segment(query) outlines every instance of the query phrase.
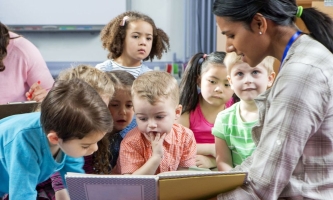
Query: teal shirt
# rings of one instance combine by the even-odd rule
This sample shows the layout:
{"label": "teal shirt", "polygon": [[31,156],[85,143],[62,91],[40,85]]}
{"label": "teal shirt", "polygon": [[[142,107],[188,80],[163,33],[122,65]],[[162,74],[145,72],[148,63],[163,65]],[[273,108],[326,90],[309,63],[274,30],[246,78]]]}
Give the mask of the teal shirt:
{"label": "teal shirt", "polygon": [[233,105],[225,110],[221,111],[217,116],[212,132],[213,135],[225,141],[230,149],[232,157],[233,167],[242,163],[247,157],[251,155],[255,148],[255,145],[252,138],[252,128],[257,122],[257,120],[252,122],[243,122],[240,116],[239,111],[239,101]]}
{"label": "teal shirt", "polygon": [[0,120],[0,193],[0,198],[5,194],[9,194],[10,200],[36,199],[37,193],[35,189],[38,183],[42,182],[49,178],[55,172],[59,170],[63,178],[66,172],[76,172],[83,173],[83,158],[73,158],[63,154],[55,161],[49,147],[49,143],[40,123],[40,112],[32,113],[11,116]]}

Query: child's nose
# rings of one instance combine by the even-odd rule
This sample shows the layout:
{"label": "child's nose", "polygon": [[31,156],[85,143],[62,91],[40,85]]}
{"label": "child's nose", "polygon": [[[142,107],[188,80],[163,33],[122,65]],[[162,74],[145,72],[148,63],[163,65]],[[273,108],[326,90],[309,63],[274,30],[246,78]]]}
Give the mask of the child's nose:
{"label": "child's nose", "polygon": [[90,151],[91,149],[92,153],[96,152],[98,150],[98,146],[96,142],[95,144],[91,145]]}
{"label": "child's nose", "polygon": [[247,75],[245,79],[245,83],[248,84],[253,83],[253,77],[251,75]]}
{"label": "child's nose", "polygon": [[149,128],[156,128],[157,126],[155,120],[149,120],[149,125],[148,123]]}

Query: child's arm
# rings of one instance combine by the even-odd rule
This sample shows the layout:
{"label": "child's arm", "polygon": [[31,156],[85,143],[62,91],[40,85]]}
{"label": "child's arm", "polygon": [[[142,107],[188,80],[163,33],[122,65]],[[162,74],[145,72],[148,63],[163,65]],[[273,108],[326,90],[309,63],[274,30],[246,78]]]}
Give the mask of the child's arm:
{"label": "child's arm", "polygon": [[225,141],[217,137],[215,137],[216,155],[216,161],[217,167],[219,171],[228,171],[232,169],[232,158],[230,150]]}
{"label": "child's arm", "polygon": [[204,143],[206,144],[197,144],[197,154],[199,155],[203,155],[216,157],[216,155],[215,144],[208,144]]}
{"label": "child's arm", "polygon": [[197,144],[197,149],[196,162],[196,166],[198,167],[210,169],[211,168],[215,168],[216,166],[216,155],[215,144]]}
{"label": "child's arm", "polygon": [[189,112],[186,112],[182,114],[176,121],[176,123],[178,123],[188,128],[189,128],[190,124],[189,119]]}
{"label": "child's arm", "polygon": [[61,189],[63,190],[56,191],[55,194],[55,200],[70,200],[69,193],[68,195],[67,189]]}
{"label": "child's arm", "polygon": [[158,168],[163,157],[163,143],[166,136],[166,133],[162,134],[162,135],[159,133],[155,134],[144,134],[145,137],[151,142],[152,150],[152,155],[147,161],[144,165],[134,172],[133,171],[133,175],[154,175],[156,172],[157,168]]}

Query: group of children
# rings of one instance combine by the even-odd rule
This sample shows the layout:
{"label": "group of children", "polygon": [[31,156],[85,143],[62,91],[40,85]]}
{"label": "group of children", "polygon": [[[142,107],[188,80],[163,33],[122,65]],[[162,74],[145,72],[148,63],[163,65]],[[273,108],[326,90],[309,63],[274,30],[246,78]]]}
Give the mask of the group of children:
{"label": "group of children", "polygon": [[[251,130],[258,118],[258,110],[253,99],[272,85],[275,75],[273,68],[273,58],[267,57],[257,67],[251,67],[234,53],[214,52],[210,54],[199,53],[193,56],[189,62],[179,85],[173,76],[166,72],[152,71],[141,62],[161,57],[169,48],[169,38],[162,30],[157,28],[151,18],[141,13],[128,11],[113,19],[101,32],[103,47],[110,51],[108,60],[94,67],[82,65],[61,72],[56,82],[43,101],[39,112],[8,117],[0,121],[0,175],[2,183],[0,187],[0,197],[14,199],[33,199],[37,197],[48,199],[69,199],[64,178],[65,172],[75,172],[99,174],[155,174],[168,171],[183,170],[195,167],[226,171],[241,163],[255,148],[251,135]],[[17,189],[21,182],[25,182],[25,189]],[[228,102],[233,102],[232,106],[227,109]],[[240,100],[233,99],[235,93]]]}

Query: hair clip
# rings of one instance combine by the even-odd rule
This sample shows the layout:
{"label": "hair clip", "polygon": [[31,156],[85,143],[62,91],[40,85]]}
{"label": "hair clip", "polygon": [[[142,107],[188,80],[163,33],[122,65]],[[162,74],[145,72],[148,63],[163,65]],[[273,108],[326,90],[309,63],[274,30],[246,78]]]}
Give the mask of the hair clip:
{"label": "hair clip", "polygon": [[126,20],[130,18],[128,16],[124,16],[120,24],[120,26],[125,26]]}
{"label": "hair clip", "polygon": [[296,13],[296,17],[300,18],[302,14],[303,10],[303,7],[302,6],[298,6],[297,12]]}
{"label": "hair clip", "polygon": [[208,54],[204,54],[203,57],[203,59],[206,59],[207,55]]}

